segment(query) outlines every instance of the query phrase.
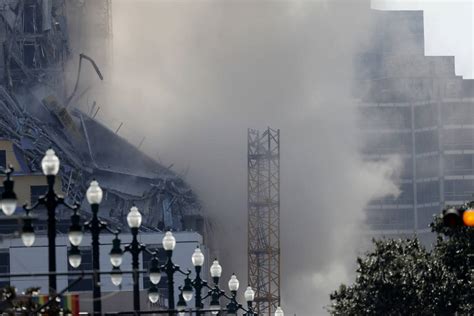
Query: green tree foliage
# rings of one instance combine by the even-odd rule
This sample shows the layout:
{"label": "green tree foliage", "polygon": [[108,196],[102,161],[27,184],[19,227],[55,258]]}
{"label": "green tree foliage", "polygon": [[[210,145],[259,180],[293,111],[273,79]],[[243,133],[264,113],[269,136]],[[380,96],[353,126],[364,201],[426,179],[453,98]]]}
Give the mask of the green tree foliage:
{"label": "green tree foliage", "polygon": [[327,308],[332,315],[455,315],[474,315],[474,256],[474,228],[460,228],[450,229],[443,226],[441,220],[438,216],[431,225],[433,232],[437,234],[436,242],[431,251],[422,246],[417,239],[395,240],[374,240],[374,250],[361,257],[357,258],[357,276],[353,285],[341,285],[337,291],[333,292],[330,296],[332,304]]}

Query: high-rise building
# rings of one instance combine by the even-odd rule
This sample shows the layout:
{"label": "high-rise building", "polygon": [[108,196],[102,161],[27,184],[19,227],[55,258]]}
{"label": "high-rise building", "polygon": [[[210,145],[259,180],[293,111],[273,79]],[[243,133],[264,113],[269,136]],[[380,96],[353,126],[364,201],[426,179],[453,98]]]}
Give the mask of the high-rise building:
{"label": "high-rise building", "polygon": [[454,74],[454,57],[428,57],[424,55],[423,11],[374,11],[374,31],[369,44],[356,59],[356,80],[354,93],[360,102],[360,127],[367,140],[362,150],[366,159],[373,161],[382,160],[396,154],[401,160],[402,166],[399,175],[395,177],[400,189],[400,195],[372,201],[367,210],[368,223],[374,232],[389,235],[411,234],[415,232],[419,235],[430,231],[429,227],[433,214],[439,213],[446,204],[451,205],[474,199],[474,80],[464,80]]}

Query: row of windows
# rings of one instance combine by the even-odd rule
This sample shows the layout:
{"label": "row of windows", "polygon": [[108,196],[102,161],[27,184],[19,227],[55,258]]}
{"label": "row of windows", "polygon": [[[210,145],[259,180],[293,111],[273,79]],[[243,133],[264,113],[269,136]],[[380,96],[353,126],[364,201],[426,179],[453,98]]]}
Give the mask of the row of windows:
{"label": "row of windows", "polygon": [[[412,134],[407,132],[402,132],[398,133],[371,133],[366,135],[368,139],[362,152],[366,154],[410,154],[412,151]],[[442,146],[444,150],[470,150],[474,149],[474,129],[470,128],[468,129],[465,128],[461,129],[445,129],[441,131]],[[438,151],[440,146],[440,139],[438,135],[438,130],[428,130],[426,131],[419,131],[415,133],[415,146],[416,154],[430,153]]]}
{"label": "row of windows", "polygon": [[374,210],[367,210],[367,221],[371,228],[376,230],[393,229],[398,229],[400,230],[413,228],[414,214],[412,209],[376,209]]}
{"label": "row of windows", "polygon": [[[360,110],[361,120],[361,127],[369,128],[390,129],[411,129],[411,106],[405,106],[403,107],[365,107]],[[441,108],[441,120],[444,125],[470,125],[474,124],[474,105],[471,103],[458,103],[455,102],[443,104]],[[423,128],[434,127],[438,125],[438,107],[435,103],[419,106],[414,106],[414,124],[415,128]]]}
{"label": "row of windows", "polygon": [[474,105],[471,103],[450,103],[446,104],[443,104],[442,109],[442,120],[444,124],[452,124],[459,125],[457,124],[465,125],[474,124]]}
{"label": "row of windows", "polygon": [[458,180],[445,180],[444,182],[445,200],[461,201],[465,201],[472,200],[474,195],[474,180],[464,179]]}
{"label": "row of windows", "polygon": [[446,150],[468,150],[474,148],[474,129],[447,129],[442,131],[443,147]]}
{"label": "row of windows", "polygon": [[445,175],[466,175],[474,173],[474,154],[463,154],[461,155],[446,155],[444,161],[444,165]]}

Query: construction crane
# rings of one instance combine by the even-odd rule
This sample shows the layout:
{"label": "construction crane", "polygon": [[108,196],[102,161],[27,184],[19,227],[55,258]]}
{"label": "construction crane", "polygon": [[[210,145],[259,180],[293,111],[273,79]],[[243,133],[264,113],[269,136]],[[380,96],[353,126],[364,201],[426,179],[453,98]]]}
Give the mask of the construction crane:
{"label": "construction crane", "polygon": [[248,129],[248,284],[254,289],[256,294],[255,298],[257,314],[264,316],[273,316],[276,309],[280,304],[280,131],[268,128],[262,132],[252,129]]}

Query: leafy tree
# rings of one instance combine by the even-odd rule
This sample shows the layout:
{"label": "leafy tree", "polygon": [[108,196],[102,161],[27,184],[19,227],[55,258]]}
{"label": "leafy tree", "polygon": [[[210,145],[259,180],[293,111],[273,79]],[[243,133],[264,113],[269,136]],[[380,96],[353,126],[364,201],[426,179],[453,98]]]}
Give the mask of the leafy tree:
{"label": "leafy tree", "polygon": [[357,258],[357,276],[354,284],[348,286],[343,284],[334,292],[330,296],[332,304],[327,308],[332,315],[454,315],[456,312],[461,315],[469,315],[474,314],[474,276],[472,270],[474,266],[474,229],[465,227],[452,229],[444,227],[440,218],[436,217],[431,225],[432,229],[437,235],[436,243],[430,252],[417,239],[393,240],[388,239],[374,240],[374,250],[368,253],[362,258]]}

